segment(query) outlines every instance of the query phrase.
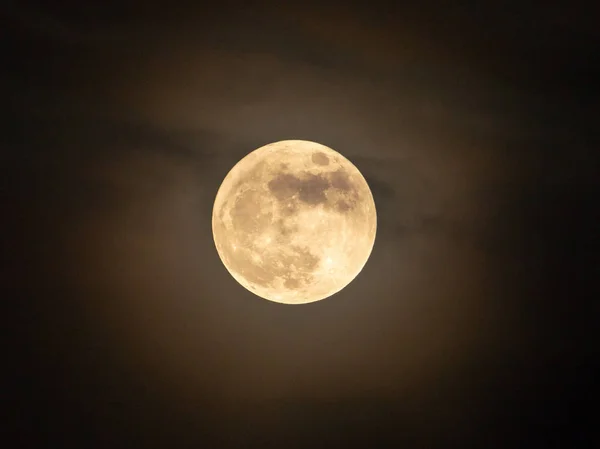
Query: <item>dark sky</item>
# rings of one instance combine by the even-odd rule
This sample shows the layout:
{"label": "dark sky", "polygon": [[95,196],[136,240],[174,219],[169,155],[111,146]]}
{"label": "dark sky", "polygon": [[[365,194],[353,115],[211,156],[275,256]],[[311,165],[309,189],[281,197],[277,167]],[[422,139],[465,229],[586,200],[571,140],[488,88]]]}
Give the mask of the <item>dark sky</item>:
{"label": "dark sky", "polygon": [[[600,40],[596,15],[573,2],[532,4],[525,2],[415,2],[411,7],[368,1],[363,7],[323,2],[220,2],[201,8],[198,2],[48,2],[24,0],[3,2],[0,12],[2,128],[3,253],[9,257],[3,271],[9,351],[8,426],[23,446],[76,448],[433,447],[592,447],[594,406],[588,411],[596,359],[600,235],[596,208]],[[316,140],[340,152],[356,164],[371,185],[378,211],[378,235],[371,258],[356,280],[330,299],[303,306],[286,306],[262,300],[243,289],[226,271],[214,248],[211,230],[212,205],[221,180],[241,157],[264,144],[285,139]]]}

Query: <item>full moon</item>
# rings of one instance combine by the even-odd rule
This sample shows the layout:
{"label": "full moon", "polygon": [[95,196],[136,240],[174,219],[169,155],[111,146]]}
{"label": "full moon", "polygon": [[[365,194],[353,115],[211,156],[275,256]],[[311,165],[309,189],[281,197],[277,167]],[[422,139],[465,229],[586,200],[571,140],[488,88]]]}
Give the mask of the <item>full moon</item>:
{"label": "full moon", "polygon": [[269,144],[252,152],[239,161],[226,176],[217,193],[213,209],[212,224],[213,236],[217,251],[225,267],[237,282],[258,296],[271,301],[288,304],[304,304],[324,299],[342,290],[360,273],[370,256],[375,240],[377,220],[374,200],[366,180],[351,162],[333,149],[311,141],[287,140]]}

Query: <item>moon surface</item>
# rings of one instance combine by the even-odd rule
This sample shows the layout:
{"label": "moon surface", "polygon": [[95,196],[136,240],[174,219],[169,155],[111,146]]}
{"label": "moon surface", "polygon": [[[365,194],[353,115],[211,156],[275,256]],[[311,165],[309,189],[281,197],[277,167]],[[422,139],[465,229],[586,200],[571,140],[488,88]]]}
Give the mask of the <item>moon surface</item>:
{"label": "moon surface", "polygon": [[219,255],[228,272],[246,289],[267,300],[288,304],[304,304],[324,299],[340,291],[352,281],[364,267],[370,255],[375,241],[377,216],[373,196],[365,179],[356,167],[338,152],[318,143],[300,140],[287,140],[269,144],[252,152],[239,161],[227,175],[219,188],[213,208],[212,225],[214,241]]}

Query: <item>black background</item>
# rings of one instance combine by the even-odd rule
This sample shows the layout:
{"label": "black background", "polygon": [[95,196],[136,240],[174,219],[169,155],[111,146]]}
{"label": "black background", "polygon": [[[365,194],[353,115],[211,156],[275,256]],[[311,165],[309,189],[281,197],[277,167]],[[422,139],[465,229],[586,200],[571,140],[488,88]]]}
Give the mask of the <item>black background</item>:
{"label": "black background", "polygon": [[[598,315],[598,214],[594,204],[597,188],[599,44],[597,14],[574,3],[416,1],[411,5],[310,2],[224,2],[203,6],[174,2],[33,2],[3,1],[1,30],[2,166],[4,284],[8,382],[3,394],[10,447],[414,447],[594,447],[596,402],[591,399],[597,353],[594,328]],[[338,295],[307,306],[284,306],[259,299],[236,284],[216,256],[210,226],[212,201],[226,172],[245,154],[269,142],[295,138],[318,141],[339,151],[356,164],[370,183],[378,209],[378,234],[373,254],[359,277]]]}

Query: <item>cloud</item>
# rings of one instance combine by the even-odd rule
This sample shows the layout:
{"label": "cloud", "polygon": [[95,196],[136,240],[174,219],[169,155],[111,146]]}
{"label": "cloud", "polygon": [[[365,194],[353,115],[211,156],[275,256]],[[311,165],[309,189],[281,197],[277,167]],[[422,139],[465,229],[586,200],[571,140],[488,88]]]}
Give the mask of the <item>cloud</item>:
{"label": "cloud", "polygon": [[[155,29],[118,43],[90,47],[83,62],[64,49],[65,72],[75,81],[29,87],[27,81],[16,83],[29,100],[18,112],[25,125],[8,132],[15,159],[28,165],[20,182],[23,202],[45,221],[43,228],[54,237],[44,260],[50,265],[59,253],[55,279],[73,292],[73,303],[84,302],[94,325],[138,360],[137,375],[152,371],[185,397],[204,391],[224,397],[278,398],[303,396],[340,397],[397,394],[432,381],[427,375],[448,369],[477,345],[481,291],[492,288],[490,254],[484,245],[490,213],[498,203],[498,182],[505,176],[506,164],[497,137],[512,129],[511,97],[503,89],[491,93],[477,75],[439,65],[435,74],[427,64],[395,65],[390,59],[394,43],[370,57],[369,44],[356,53],[341,39],[343,27],[324,38],[305,24],[286,29],[286,22],[266,27],[269,17],[244,23],[244,15],[195,32],[191,27]],[[318,141],[347,156],[365,176],[373,190],[378,212],[378,235],[372,256],[360,276],[339,295],[292,313],[258,299],[235,283],[218,260],[211,234],[212,206],[218,187],[231,167],[250,151],[273,141],[296,138]],[[344,25],[359,34],[375,32],[374,43],[388,38],[355,22]]]}

